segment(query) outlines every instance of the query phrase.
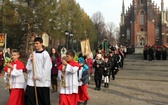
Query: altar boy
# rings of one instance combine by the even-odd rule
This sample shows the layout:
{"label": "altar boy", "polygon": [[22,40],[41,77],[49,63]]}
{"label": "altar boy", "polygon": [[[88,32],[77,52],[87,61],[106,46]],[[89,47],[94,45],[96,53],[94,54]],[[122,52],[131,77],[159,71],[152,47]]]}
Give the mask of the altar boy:
{"label": "altar boy", "polygon": [[[65,66],[65,73],[62,73],[61,75],[65,82],[65,86],[61,86],[60,91],[59,101],[59,105],[77,105],[78,99],[78,83],[77,72],[80,66],[77,62],[74,61],[74,57],[75,55],[74,51],[68,51],[66,54],[66,60],[62,59],[62,64],[61,66],[63,67],[59,67],[60,72]],[[62,79],[61,81],[63,81]],[[60,76],[60,73],[59,74]]]}
{"label": "altar boy", "polygon": [[7,84],[9,84],[8,87],[9,85],[9,89],[10,95],[8,99],[7,105],[24,105],[24,94],[25,82],[24,73],[23,75],[24,68],[25,68],[23,63],[19,60],[18,61],[19,56],[19,52],[17,50],[13,50],[12,53],[12,62],[8,63],[4,68],[5,74],[4,79]]}
{"label": "altar boy", "polygon": [[[36,105],[36,101],[35,92],[34,88],[38,89],[37,90],[38,104],[41,105],[50,105],[50,94],[51,76],[51,72],[52,64],[51,59],[47,51],[43,49],[43,39],[40,37],[36,37],[34,40],[35,51],[33,53],[28,60],[26,67],[28,75],[27,84],[27,86],[25,94],[25,104],[23,105]],[[33,67],[34,65],[34,69],[35,75],[33,75]],[[34,85],[34,81],[36,82],[36,86]]]}

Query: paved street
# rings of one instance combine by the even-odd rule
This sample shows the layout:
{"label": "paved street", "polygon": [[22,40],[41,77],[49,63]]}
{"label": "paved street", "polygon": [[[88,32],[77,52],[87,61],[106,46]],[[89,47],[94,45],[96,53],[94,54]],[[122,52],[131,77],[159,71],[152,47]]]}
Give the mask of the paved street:
{"label": "paved street", "polygon": [[[119,73],[116,76],[116,80],[111,80],[110,82],[110,86],[111,87],[107,88],[102,87],[101,91],[98,91],[94,90],[94,84],[93,80],[92,80],[88,90],[89,94],[91,100],[88,103],[88,105],[168,105],[168,60],[166,61],[161,61],[163,60],[158,61],[154,60],[155,61],[146,61],[142,60],[142,55],[128,55],[125,61],[124,69],[120,69]],[[8,91],[4,89],[3,77],[0,77],[0,105],[6,105],[6,103],[8,96]],[[52,93],[51,96],[51,101],[52,105],[58,105],[58,93]]]}

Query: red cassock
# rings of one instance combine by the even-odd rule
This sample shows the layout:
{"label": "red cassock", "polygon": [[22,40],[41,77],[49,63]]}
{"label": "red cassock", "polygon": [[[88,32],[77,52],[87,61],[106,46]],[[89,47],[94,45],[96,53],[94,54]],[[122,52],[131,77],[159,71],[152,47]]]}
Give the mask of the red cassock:
{"label": "red cassock", "polygon": [[78,99],[78,94],[72,93],[74,94],[60,94],[59,99],[59,105],[77,105]]}
{"label": "red cassock", "polygon": [[10,90],[9,89],[10,95],[8,99],[7,105],[24,105],[24,89],[11,89]]}
{"label": "red cassock", "polygon": [[90,99],[87,92],[88,85],[86,83],[84,86],[84,84],[81,86],[79,86],[78,91],[78,98],[79,100],[77,101],[82,102],[87,100],[91,100]]}
{"label": "red cassock", "polygon": [[[9,93],[10,95],[8,99],[7,105],[24,105],[24,89],[18,88],[11,88],[10,90],[9,88]],[[18,70],[22,70],[20,69],[25,70],[25,68],[22,62],[18,60],[14,61],[9,63],[13,65],[16,64],[17,65],[16,68]],[[7,72],[7,68],[9,67],[5,66],[4,69],[5,72]]]}
{"label": "red cassock", "polygon": [[[60,94],[59,97],[59,105],[77,105],[78,99],[78,94],[74,93],[70,94]],[[79,63],[78,63],[74,61],[72,61],[68,62],[69,65],[74,66],[80,67]],[[60,70],[62,70],[62,65],[61,65],[57,68]]]}

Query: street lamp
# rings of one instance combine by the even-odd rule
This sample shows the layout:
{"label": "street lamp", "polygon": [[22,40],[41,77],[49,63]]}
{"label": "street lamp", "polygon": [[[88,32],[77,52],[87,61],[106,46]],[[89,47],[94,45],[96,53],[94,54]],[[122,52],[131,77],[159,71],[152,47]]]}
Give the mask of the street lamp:
{"label": "street lamp", "polygon": [[[69,43],[69,41],[70,43],[73,36],[73,33],[68,31],[63,32],[65,33],[66,39],[66,47],[68,51],[69,45],[68,47]],[[72,48],[73,50],[73,46],[72,44]]]}
{"label": "street lamp", "polygon": [[73,33],[71,31],[69,34],[71,38],[73,37]]}
{"label": "street lamp", "polygon": [[71,49],[73,49],[73,33],[71,31],[69,34],[70,38],[68,39],[70,39]]}

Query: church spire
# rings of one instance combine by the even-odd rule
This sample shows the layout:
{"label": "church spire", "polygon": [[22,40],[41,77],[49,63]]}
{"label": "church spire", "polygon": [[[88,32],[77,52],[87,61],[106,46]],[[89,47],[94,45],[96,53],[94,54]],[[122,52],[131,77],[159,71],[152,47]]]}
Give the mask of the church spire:
{"label": "church spire", "polygon": [[164,0],[161,0],[161,11],[164,11]]}
{"label": "church spire", "polygon": [[124,0],[123,0],[122,9],[121,17],[121,21],[120,25],[124,25],[125,13],[125,9]]}
{"label": "church spire", "polygon": [[125,9],[124,0],[123,0],[122,9],[122,13],[125,14]]}

